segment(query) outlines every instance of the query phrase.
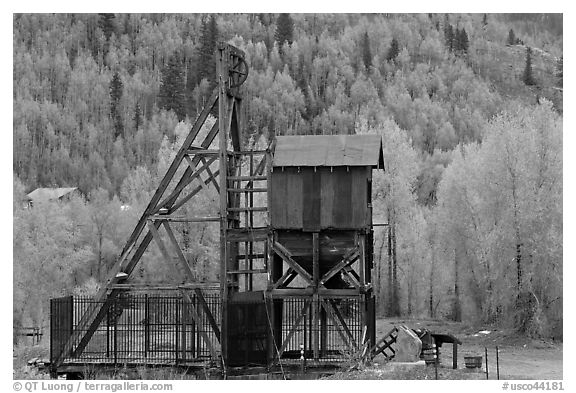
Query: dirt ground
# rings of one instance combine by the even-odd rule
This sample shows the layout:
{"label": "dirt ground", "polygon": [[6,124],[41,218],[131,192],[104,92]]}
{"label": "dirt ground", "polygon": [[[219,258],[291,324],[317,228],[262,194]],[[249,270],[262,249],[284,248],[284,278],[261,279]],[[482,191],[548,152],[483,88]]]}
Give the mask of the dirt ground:
{"label": "dirt ground", "polygon": [[[485,348],[488,348],[488,363],[489,379],[496,379],[496,345],[499,349],[499,363],[500,379],[533,379],[556,380],[563,379],[563,344],[559,342],[529,339],[505,329],[496,329],[489,327],[473,327],[463,323],[429,320],[378,319],[376,329],[376,336],[378,340],[395,325],[403,324],[410,328],[425,328],[435,333],[451,333],[463,342],[458,349],[458,370],[454,375],[448,376],[452,371],[452,344],[444,344],[440,350],[441,371],[443,375],[451,379],[486,379],[484,372],[474,375],[464,367],[464,356],[483,356],[483,370],[485,370]],[[377,357],[374,361],[384,368],[386,363],[382,357]]]}
{"label": "dirt ground", "polygon": [[[425,328],[435,333],[450,333],[461,340],[462,344],[458,349],[458,370],[452,370],[452,344],[445,344],[441,349],[439,373],[439,379],[485,379],[487,375],[483,372],[485,365],[484,348],[488,348],[489,378],[496,379],[496,346],[499,346],[499,357],[500,379],[514,380],[518,379],[563,380],[563,344],[559,342],[527,339],[505,329],[496,329],[489,327],[470,326],[464,323],[417,319],[378,319],[376,327],[376,336],[378,340],[393,327],[403,324],[410,328]],[[338,373],[328,379],[435,379],[435,367],[425,365],[421,362],[408,364],[404,363],[388,362],[380,355],[374,359],[374,365],[359,372]],[[39,379],[48,378],[47,374],[37,372],[35,368],[26,366],[28,360],[36,357],[48,358],[49,348],[45,345],[32,347],[22,346],[14,349],[14,369],[13,376],[17,379]],[[483,356],[483,371],[472,371],[464,368],[464,356]]]}

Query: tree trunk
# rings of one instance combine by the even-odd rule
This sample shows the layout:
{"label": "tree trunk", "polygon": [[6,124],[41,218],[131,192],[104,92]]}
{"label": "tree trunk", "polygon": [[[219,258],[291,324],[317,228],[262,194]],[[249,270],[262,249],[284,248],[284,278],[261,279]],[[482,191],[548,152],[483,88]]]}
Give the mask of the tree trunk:
{"label": "tree trunk", "polygon": [[520,293],[522,288],[522,270],[521,261],[522,257],[521,252],[521,244],[518,239],[517,241],[516,248],[516,259],[517,279],[517,292]]}
{"label": "tree trunk", "polygon": [[393,290],[392,269],[393,262],[392,257],[392,224],[390,218],[390,214],[388,211],[388,224],[389,222],[388,229],[387,239],[388,245],[387,253],[388,259],[388,272],[387,276],[388,286],[387,284],[388,292],[388,298],[386,303],[387,305],[387,314],[392,315]]}
{"label": "tree trunk", "polygon": [[394,218],[390,224],[391,228],[392,260],[392,309],[391,316],[400,316],[399,293],[399,286],[397,272],[397,248],[396,235]]}
{"label": "tree trunk", "polygon": [[433,291],[434,271],[434,252],[432,256],[432,261],[429,278],[429,314],[430,318],[434,319],[434,302]]}
{"label": "tree trunk", "polygon": [[453,316],[453,320],[459,322],[460,322],[462,318],[461,313],[460,296],[459,289],[459,256],[460,258],[459,251],[460,245],[456,245],[454,252],[454,293]]}

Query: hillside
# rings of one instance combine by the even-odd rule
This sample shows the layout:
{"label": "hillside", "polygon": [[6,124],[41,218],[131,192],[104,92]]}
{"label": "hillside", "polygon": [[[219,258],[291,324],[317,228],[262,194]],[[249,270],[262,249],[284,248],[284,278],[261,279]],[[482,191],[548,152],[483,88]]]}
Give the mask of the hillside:
{"label": "hillside", "polygon": [[[508,30],[515,27],[519,31],[527,30],[522,16],[475,15],[293,15],[292,45],[279,46],[276,38],[276,15],[215,15],[212,29],[207,15],[188,15],[81,14],[77,15],[14,15],[14,172],[29,190],[43,185],[80,186],[86,193],[100,186],[117,195],[127,175],[138,166],[153,169],[163,137],[173,140],[175,124],[180,120],[193,121],[211,90],[213,65],[209,54],[216,40],[229,41],[246,51],[251,70],[246,87],[246,141],[258,135],[355,133],[391,118],[409,134],[422,159],[436,150],[448,151],[461,142],[480,140],[483,124],[513,100],[527,105],[535,103],[537,95],[548,97],[561,109],[561,95],[554,91],[556,58],[561,56],[561,32],[549,31],[547,19],[530,20],[533,29],[523,37],[525,44],[535,46],[534,69],[537,86],[528,89],[520,80],[525,61],[524,46],[506,46]],[[447,25],[466,30],[469,42],[467,53],[450,52],[444,31]],[[176,86],[181,86],[179,102],[172,104],[162,99],[161,87],[170,67],[175,67]],[[437,184],[438,178],[429,179],[425,164],[418,189],[420,200],[429,202],[427,183]],[[111,83],[116,72],[121,83],[112,97]],[[390,45],[394,37],[399,43],[397,55],[391,58]]]}
{"label": "hillside", "polygon": [[[214,44],[224,40],[244,50],[251,71],[243,87],[244,147],[264,146],[276,135],[373,133],[383,136],[386,172],[374,174],[372,191],[374,222],[388,222],[389,226],[375,228],[373,278],[379,314],[389,316],[417,316],[510,326],[524,335],[562,337],[563,306],[562,125],[562,15],[530,14],[231,14],[15,14],[13,27],[14,321],[29,326],[47,325],[48,298],[73,293],[94,294],[121,248],[214,86]],[[217,280],[218,232],[207,225],[183,226],[176,235],[186,241],[191,267],[203,281]],[[79,187],[88,198],[50,207],[23,209],[20,202],[26,193],[37,187]],[[156,271],[139,271],[140,279],[175,279],[167,267],[156,265]],[[202,191],[192,211],[211,212],[215,195]],[[143,257],[145,267],[162,255],[154,248]],[[527,67],[528,46],[531,50],[531,67]],[[509,44],[510,30],[517,40]]]}

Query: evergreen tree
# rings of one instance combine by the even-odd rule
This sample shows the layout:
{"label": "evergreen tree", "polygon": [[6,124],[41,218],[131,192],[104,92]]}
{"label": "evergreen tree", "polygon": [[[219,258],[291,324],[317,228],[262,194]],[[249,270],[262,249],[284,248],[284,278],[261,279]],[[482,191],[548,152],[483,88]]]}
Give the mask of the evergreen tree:
{"label": "evergreen tree", "polygon": [[531,57],[532,51],[530,47],[527,47],[525,67],[522,78],[523,81],[526,85],[531,86],[536,84],[536,82],[533,76],[532,63]]}
{"label": "evergreen tree", "polygon": [[109,89],[110,93],[110,101],[111,115],[113,122],[115,134],[115,137],[123,136],[123,126],[122,119],[119,106],[123,93],[123,85],[122,81],[118,72],[115,72],[111,81]]}
{"label": "evergreen tree", "polygon": [[454,48],[455,35],[453,29],[452,25],[448,24],[445,28],[444,32],[445,34],[445,42],[446,46],[450,52],[452,52]]}
{"label": "evergreen tree", "polygon": [[108,41],[113,33],[115,33],[115,14],[111,13],[100,13],[99,16],[98,25],[102,30],[105,36],[107,41]]}
{"label": "evergreen tree", "polygon": [[563,56],[562,56],[558,59],[556,67],[556,77],[558,77],[557,86],[559,87],[563,87]]}
{"label": "evergreen tree", "polygon": [[133,119],[134,123],[135,131],[136,133],[142,124],[142,119],[141,108],[139,103],[136,103],[134,117]]}
{"label": "evergreen tree", "polygon": [[390,61],[394,60],[398,55],[399,53],[399,45],[397,40],[395,39],[397,38],[393,38],[391,42],[391,44],[386,57],[387,60]]}
{"label": "evergreen tree", "polygon": [[462,30],[456,29],[456,30],[454,42],[454,51],[460,54],[464,54],[468,52],[469,44],[469,42],[467,34],[464,28],[460,29]]}
{"label": "evergreen tree", "polygon": [[517,41],[517,39],[515,36],[513,29],[510,29],[508,36],[507,44],[510,45],[516,45]]}
{"label": "evergreen tree", "polygon": [[[216,82],[215,73],[215,66],[214,55],[219,33],[216,19],[214,15],[212,15],[209,21],[203,20],[201,32],[199,53],[198,72],[196,80],[196,84],[199,84],[201,80],[205,78],[210,81],[213,86]],[[187,83],[188,88],[193,89],[193,85],[189,87]]]}
{"label": "evergreen tree", "polygon": [[291,14],[283,13],[278,16],[276,29],[274,37],[276,42],[278,43],[279,52],[282,53],[282,46],[287,42],[290,46],[293,41],[293,21],[290,15]]}
{"label": "evergreen tree", "polygon": [[186,116],[185,107],[184,75],[178,55],[175,53],[170,58],[167,64],[162,71],[161,80],[161,84],[159,94],[159,107],[167,110],[173,110],[177,115],[179,120],[183,120]]}
{"label": "evergreen tree", "polygon": [[371,53],[369,37],[367,32],[366,31],[363,37],[361,45],[362,57],[363,62],[367,72],[369,72],[372,65],[372,55]]}

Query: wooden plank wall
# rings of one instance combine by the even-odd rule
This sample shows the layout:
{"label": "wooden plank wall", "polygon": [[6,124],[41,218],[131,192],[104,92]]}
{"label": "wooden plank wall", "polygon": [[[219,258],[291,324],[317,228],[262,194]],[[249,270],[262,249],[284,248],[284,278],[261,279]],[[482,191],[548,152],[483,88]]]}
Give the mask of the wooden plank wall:
{"label": "wooden plank wall", "polygon": [[318,168],[302,168],[289,167],[285,168],[275,168],[271,175],[270,200],[271,227],[278,229],[302,229],[306,231],[317,231],[330,228],[337,229],[359,229],[369,226],[371,221],[368,206],[369,200],[367,183],[371,175],[371,169],[366,167],[336,167],[332,169],[324,167]]}

